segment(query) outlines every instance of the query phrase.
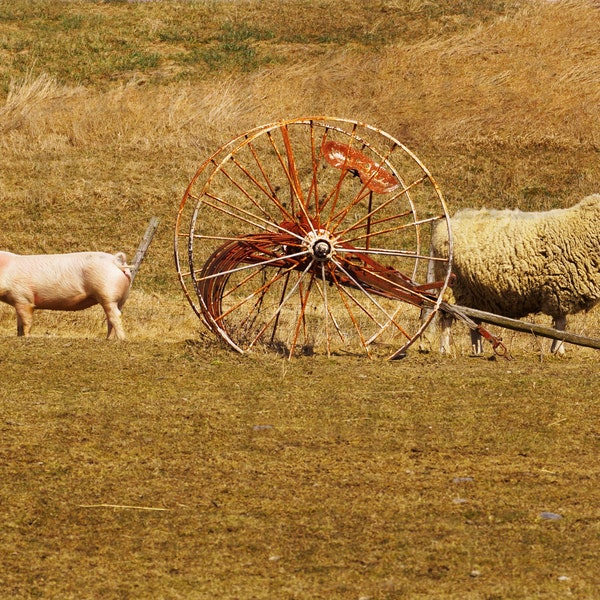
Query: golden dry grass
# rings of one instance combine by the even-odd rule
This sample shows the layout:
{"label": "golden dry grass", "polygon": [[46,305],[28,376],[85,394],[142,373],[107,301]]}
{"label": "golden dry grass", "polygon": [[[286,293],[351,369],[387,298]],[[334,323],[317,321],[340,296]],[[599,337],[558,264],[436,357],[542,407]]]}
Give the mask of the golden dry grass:
{"label": "golden dry grass", "polygon": [[[374,48],[350,43],[327,45],[326,52],[313,55],[307,43],[287,63],[264,66],[246,74],[228,70],[199,79],[153,85],[139,73],[101,88],[61,84],[46,73],[12,80],[0,113],[0,124],[3,165],[0,182],[6,227],[2,232],[1,247],[22,252],[49,252],[82,249],[124,249],[131,255],[150,215],[161,216],[162,226],[138,284],[151,293],[177,293],[169,240],[177,204],[192,174],[204,158],[225,141],[259,124],[295,116],[329,114],[361,119],[381,127],[413,148],[440,182],[451,211],[466,205],[543,209],[568,205],[597,190],[600,89],[595,84],[600,65],[594,49],[600,32],[594,3],[586,2],[530,2],[502,17],[484,22],[463,16],[463,31],[428,37],[415,34]],[[116,20],[126,7],[96,5],[95,11]],[[299,9],[299,33],[314,34],[315,24]],[[244,5],[257,21],[269,22],[260,11],[274,10],[252,4]],[[157,5],[136,6],[136,18],[156,16]],[[290,43],[278,37],[271,42],[279,48]],[[413,22],[424,20],[414,3]],[[238,5],[229,21],[241,18]]]}
{"label": "golden dry grass", "polygon": [[594,598],[599,583],[596,565],[598,550],[598,391],[596,358],[507,363],[431,357],[384,363],[361,359],[313,357],[288,362],[257,354],[243,358],[198,341],[112,344],[94,340],[32,338],[18,344],[6,337],[1,342],[3,364],[0,498],[2,502],[2,589],[13,598],[81,598],[384,598]]}
{"label": "golden dry grass", "polygon": [[[408,598],[594,598],[600,586],[595,566],[598,553],[598,352],[572,347],[563,361],[548,355],[548,343],[526,335],[503,332],[515,362],[470,359],[466,331],[456,329],[456,357],[416,354],[394,363],[336,356],[283,361],[264,351],[243,358],[224,349],[204,329],[182,296],[173,262],[173,230],[178,204],[197,167],[217,147],[252,127],[284,118],[323,114],[358,119],[384,129],[414,150],[439,182],[452,212],[463,206],[517,207],[535,210],[569,205],[598,190],[600,176],[599,6],[590,0],[499,2],[356,1],[110,2],[0,0],[0,248],[22,253],[121,249],[131,257],[151,215],[162,220],[124,312],[127,343],[106,344],[102,311],[36,314],[33,339],[16,340],[13,309],[0,304],[1,509],[0,588],[19,598]],[[569,328],[585,335],[600,335],[599,310],[573,318]],[[560,521],[540,518],[543,511],[562,514]]]}

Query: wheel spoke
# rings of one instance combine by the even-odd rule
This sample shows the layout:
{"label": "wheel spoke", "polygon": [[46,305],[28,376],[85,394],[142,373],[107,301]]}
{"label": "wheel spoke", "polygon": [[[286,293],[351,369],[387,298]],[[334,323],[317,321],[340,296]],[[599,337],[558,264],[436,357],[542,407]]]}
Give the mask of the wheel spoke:
{"label": "wheel spoke", "polygon": [[378,323],[345,286],[341,285],[336,279],[336,288],[349,317],[352,325],[360,341],[361,346],[370,357],[370,350],[363,333],[363,331],[348,301],[350,299],[356,307],[357,307],[370,318],[373,322]]}
{"label": "wheel spoke", "polygon": [[[254,299],[256,299],[255,303],[248,310],[248,316],[239,322],[242,326],[254,313],[256,317],[271,286],[275,284],[280,279],[289,275],[290,268],[283,272],[277,272],[267,281],[247,296],[239,301],[221,314],[214,320],[223,322],[230,314],[239,310],[245,304]],[[225,298],[235,292],[238,288],[242,287],[242,283],[240,285],[229,290],[227,294],[223,294],[222,298]],[[257,275],[265,272],[262,270],[253,275]],[[249,278],[245,283],[249,282]]]}
{"label": "wheel spoke", "polygon": [[[340,171],[340,175],[337,184],[332,192],[331,198],[332,200],[332,204],[329,208],[329,217],[325,225],[328,230],[331,226],[331,218],[335,211],[339,200],[342,184],[346,178],[349,170],[343,167]],[[355,137],[356,129],[356,125],[352,129],[348,143],[348,147],[351,147]],[[326,205],[329,201],[329,197],[326,203]]]}
{"label": "wheel spoke", "polygon": [[[279,302],[280,306],[282,302],[286,295],[290,277],[291,272],[287,270],[284,283],[281,292]],[[280,318],[280,312],[276,317],[273,323],[272,332],[270,343],[274,345],[277,330]]]}
{"label": "wheel spoke", "polygon": [[[361,219],[352,225],[340,232],[336,230],[337,237],[344,237],[347,233],[358,230],[361,231],[366,229],[370,234],[373,227],[399,219],[412,216],[412,211],[406,211],[400,214],[394,214],[380,219],[374,220],[372,218],[376,213],[376,211],[370,211],[366,217]],[[380,208],[384,206],[381,204]]]}
{"label": "wheel spoke", "polygon": [[[259,162],[258,165],[264,178],[266,179],[269,189],[265,189],[263,185],[251,174],[249,170],[236,159],[232,157],[232,161],[265,197],[269,199],[279,210],[284,218],[291,220],[294,218],[279,201],[275,192],[267,178],[266,174],[262,168]],[[267,219],[271,218],[270,214],[261,206],[256,201],[245,189],[231,178],[231,179],[240,190],[264,215]]]}
{"label": "wheel spoke", "polygon": [[[386,317],[387,321],[383,324],[370,313],[363,304],[356,299],[353,295],[344,288],[344,290],[363,311],[379,327],[379,331],[372,339],[376,337],[380,334],[391,324],[406,337],[410,340],[411,336],[395,319],[398,312],[397,308],[392,315],[389,314],[379,301],[376,300],[373,294],[369,293],[351,274],[340,265],[338,265],[341,271],[348,276],[369,301],[377,307],[382,314]],[[403,288],[412,294],[426,298],[425,294],[419,294],[407,288]],[[381,282],[388,282],[388,280],[381,278]],[[401,284],[396,284],[398,288],[402,288]],[[372,274],[378,277],[378,274]]]}
{"label": "wheel spoke", "polygon": [[[343,236],[349,231],[356,229],[363,223],[369,221],[372,217],[381,212],[386,208],[399,200],[400,197],[408,193],[414,187],[425,182],[428,177],[424,176],[403,189],[398,193],[394,194],[389,198],[374,209],[370,211],[357,221],[342,231],[336,233],[340,236]],[[375,222],[371,221],[371,225],[375,225],[384,222],[413,215],[412,209],[401,213],[391,215]],[[414,223],[410,223],[409,226],[415,225]],[[343,218],[337,221],[341,223]]]}
{"label": "wheel spoke", "polygon": [[293,296],[295,292],[302,280],[306,275],[314,262],[312,260],[301,273],[291,290],[287,293],[274,312],[251,342],[248,345],[249,348],[253,347],[262,336],[269,326],[281,312]]}
{"label": "wheel spoke", "polygon": [[[262,267],[275,262],[281,261],[282,256],[276,256],[276,257],[263,261],[257,264],[246,264],[228,270],[211,273],[208,275],[199,277],[196,281],[203,281],[246,270],[258,267]],[[286,259],[291,259],[301,257],[307,255],[307,251],[302,251],[297,253],[285,256]]]}
{"label": "wheel spoke", "polygon": [[301,185],[299,180],[292,148],[290,142],[287,127],[282,127],[280,131],[282,136],[287,158],[287,166],[285,160],[273,137],[269,131],[268,138],[281,166],[290,186],[290,195],[292,206],[292,215],[296,216],[295,205],[297,201],[301,213],[307,218],[306,208],[304,203]]}
{"label": "wheel spoke", "polygon": [[[327,290],[325,272],[325,267],[324,263],[321,263],[321,276],[322,288],[320,289],[323,302],[323,310],[324,322],[326,341],[326,347],[327,355],[329,356],[331,352],[330,342],[329,321],[329,310],[327,294]],[[332,320],[335,327],[335,321],[333,318]]]}
{"label": "wheel spoke", "polygon": [[[307,195],[307,209],[310,209],[310,200],[314,195],[314,209],[316,224],[319,229],[321,226],[321,207],[319,203],[319,192],[318,171],[320,162],[320,158],[318,154],[317,142],[315,136],[316,132],[312,122],[310,128],[311,164],[312,162],[312,176],[310,186]],[[325,139],[327,133],[325,129],[322,138]]]}
{"label": "wheel spoke", "polygon": [[441,218],[439,216],[404,224],[400,224],[395,227],[374,231],[370,235],[366,233],[350,238],[343,240],[349,243],[353,243],[360,240],[367,239],[371,239],[374,237],[413,229],[419,226],[434,222]]}
{"label": "wheel spoke", "polygon": [[309,281],[305,291],[303,291],[303,286],[301,280],[299,284],[299,292],[298,296],[300,304],[299,305],[299,312],[292,340],[290,344],[288,357],[292,357],[297,345],[298,336],[302,328],[303,330],[305,343],[307,340],[306,315],[306,306],[312,287],[314,279],[314,275],[310,275]]}
{"label": "wheel spoke", "polygon": [[[239,211],[242,215],[237,214],[234,212],[227,210],[218,204],[211,203],[204,200],[203,202],[206,206],[214,209],[217,211],[230,216],[239,221],[246,223],[248,226],[259,229],[262,231],[272,231],[273,229],[292,234],[301,241],[302,237],[269,220],[263,219],[229,203],[221,198],[207,193],[206,196],[218,202],[224,206],[232,208]],[[251,219],[255,219],[259,222],[255,222]],[[249,218],[244,218],[247,214]]]}
{"label": "wheel spoke", "polygon": [[[333,261],[343,274],[350,279],[350,280],[364,295],[389,321],[393,320],[386,310],[376,298],[373,294],[369,293],[361,283],[348,271],[338,262]],[[354,299],[354,297],[344,287],[344,289],[349,296],[352,297],[357,304],[380,328],[384,327],[361,303]]]}
{"label": "wheel spoke", "polygon": [[[270,290],[274,284],[283,278],[287,278],[294,269],[291,265],[289,268],[277,272],[267,281],[258,288],[229,307],[226,311],[222,312],[215,318],[215,322],[224,322],[229,315],[237,311],[243,306],[252,300],[258,297],[259,301],[254,306],[256,307],[260,302],[261,306],[263,299]],[[232,288],[227,294],[223,294],[222,299],[232,294],[236,290]],[[280,301],[279,306],[281,306],[286,299]],[[248,315],[255,311],[250,309]],[[260,274],[260,271],[254,274]],[[268,328],[268,322],[265,328]],[[241,284],[237,288],[241,287]]]}

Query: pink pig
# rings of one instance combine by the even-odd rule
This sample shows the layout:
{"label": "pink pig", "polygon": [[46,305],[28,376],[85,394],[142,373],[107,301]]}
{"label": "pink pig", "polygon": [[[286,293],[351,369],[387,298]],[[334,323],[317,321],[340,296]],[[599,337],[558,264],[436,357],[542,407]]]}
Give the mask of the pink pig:
{"label": "pink pig", "polygon": [[121,309],[129,294],[131,275],[124,253],[85,252],[45,255],[21,255],[0,251],[0,300],[14,307],[17,314],[17,336],[29,336],[33,320],[33,309],[43,309],[77,311],[100,303],[106,314],[108,331],[107,339],[114,333],[117,339],[125,339],[121,318]]}

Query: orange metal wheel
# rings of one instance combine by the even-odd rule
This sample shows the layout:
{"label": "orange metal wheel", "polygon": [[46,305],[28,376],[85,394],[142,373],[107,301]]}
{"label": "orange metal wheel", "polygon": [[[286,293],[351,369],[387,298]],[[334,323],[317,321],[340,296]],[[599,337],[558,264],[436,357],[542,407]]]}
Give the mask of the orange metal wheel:
{"label": "orange metal wheel", "polygon": [[175,259],[179,278],[189,303],[209,328],[239,352],[265,346],[288,355],[320,353],[360,353],[398,357],[418,338],[438,310],[450,277],[451,258],[444,262],[446,277],[434,286],[427,283],[430,233],[433,223],[444,220],[450,237],[448,212],[438,185],[418,158],[399,141],[375,127],[349,120],[322,116],[278,122],[251,130],[217,150],[198,170],[182,198],[175,229]]}

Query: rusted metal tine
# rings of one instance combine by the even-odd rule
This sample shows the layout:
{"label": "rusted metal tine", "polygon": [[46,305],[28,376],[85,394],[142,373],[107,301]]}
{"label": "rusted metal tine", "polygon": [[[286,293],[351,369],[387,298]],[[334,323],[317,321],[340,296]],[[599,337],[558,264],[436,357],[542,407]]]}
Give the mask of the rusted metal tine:
{"label": "rusted metal tine", "polygon": [[[228,242],[219,248],[206,263],[203,275],[199,280],[205,288],[203,296],[210,299],[207,310],[216,325],[225,315],[221,313],[222,286],[231,272],[240,264],[259,266],[263,264],[288,271],[297,270],[307,274],[315,261],[307,262],[296,253],[279,255],[274,249],[298,245],[296,236],[302,235],[302,225],[287,223],[281,228],[287,232],[266,232],[242,237],[238,241]],[[343,246],[348,252],[342,264],[335,261],[332,269],[326,270],[322,264],[320,276],[334,282],[339,287],[363,287],[376,295],[396,299],[421,308],[435,307],[438,303],[438,297],[432,291],[442,286],[441,281],[420,285],[398,270],[386,266],[359,252],[353,254],[351,245],[344,242]],[[500,338],[492,334],[468,316],[462,307],[442,302],[439,309],[461,320],[491,343],[495,353],[508,359],[512,358]],[[293,345],[295,347],[303,317],[302,313],[295,328]],[[257,340],[277,316],[278,311],[258,333]],[[307,296],[301,295],[301,308],[303,313]],[[312,272],[312,277],[319,274]]]}

